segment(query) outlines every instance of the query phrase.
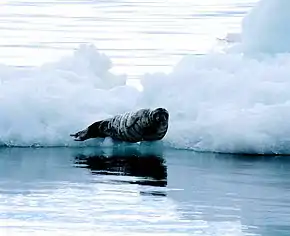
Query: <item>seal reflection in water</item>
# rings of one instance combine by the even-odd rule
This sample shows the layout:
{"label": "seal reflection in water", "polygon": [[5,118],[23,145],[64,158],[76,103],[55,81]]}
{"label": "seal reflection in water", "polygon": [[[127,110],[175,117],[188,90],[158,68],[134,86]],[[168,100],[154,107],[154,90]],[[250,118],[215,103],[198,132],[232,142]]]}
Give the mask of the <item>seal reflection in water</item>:
{"label": "seal reflection in water", "polygon": [[141,109],[135,112],[129,112],[109,118],[104,120],[98,121],[94,123],[85,129],[70,135],[75,138],[75,141],[83,141],[92,138],[103,138],[110,137],[114,140],[116,140],[135,143],[135,142],[146,141],[155,141],[160,140],[166,135],[168,128],[169,112],[164,108],[158,108],[153,110],[149,109]]}
{"label": "seal reflection in water", "polygon": [[[77,155],[75,158],[75,167],[82,168],[87,168],[91,170],[92,174],[96,175],[109,176],[115,176],[117,177],[112,179],[103,177],[99,181],[107,180],[105,181],[111,180],[111,182],[118,183],[120,184],[125,183],[151,186],[160,187],[166,187],[167,183],[167,169],[165,164],[165,160],[161,157],[157,156],[153,154],[140,155],[132,154],[128,153],[127,155],[117,154],[110,155],[101,154],[89,155]],[[155,193],[160,193],[161,189],[155,189]],[[121,176],[127,176],[128,178],[118,178]],[[137,178],[130,178],[131,177],[139,177]]]}

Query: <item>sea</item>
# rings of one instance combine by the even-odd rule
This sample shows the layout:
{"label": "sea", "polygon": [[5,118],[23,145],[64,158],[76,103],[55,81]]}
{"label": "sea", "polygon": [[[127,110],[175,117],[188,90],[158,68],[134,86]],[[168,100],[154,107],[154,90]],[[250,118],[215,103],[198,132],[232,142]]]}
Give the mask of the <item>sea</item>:
{"label": "sea", "polygon": [[[290,0],[2,0],[0,4],[0,230],[0,236],[72,236],[170,235],[211,236],[285,236],[290,234],[290,13]],[[104,140],[94,139],[76,143],[69,135],[85,128],[95,121],[142,108],[165,107],[169,112],[169,129],[163,140],[157,142],[115,143],[109,138]]]}

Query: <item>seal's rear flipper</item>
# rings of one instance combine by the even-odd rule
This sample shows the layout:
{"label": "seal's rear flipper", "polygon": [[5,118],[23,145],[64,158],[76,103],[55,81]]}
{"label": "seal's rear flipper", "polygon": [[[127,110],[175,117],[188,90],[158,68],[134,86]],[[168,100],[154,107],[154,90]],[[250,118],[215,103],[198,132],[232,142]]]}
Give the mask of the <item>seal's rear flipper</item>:
{"label": "seal's rear flipper", "polygon": [[108,125],[108,121],[99,121],[94,123],[87,128],[74,134],[70,134],[70,136],[76,138],[73,140],[78,141],[83,141],[92,138],[103,138],[107,137],[106,133],[105,132]]}
{"label": "seal's rear flipper", "polygon": [[70,134],[70,136],[75,138],[74,141],[83,141],[91,137],[88,137],[88,129],[86,129],[81,131],[80,131],[74,134]]}

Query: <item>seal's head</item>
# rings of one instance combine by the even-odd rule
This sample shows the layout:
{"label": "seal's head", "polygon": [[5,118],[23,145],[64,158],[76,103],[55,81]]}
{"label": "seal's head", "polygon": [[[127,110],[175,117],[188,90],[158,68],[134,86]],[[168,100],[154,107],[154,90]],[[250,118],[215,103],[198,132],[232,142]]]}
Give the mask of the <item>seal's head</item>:
{"label": "seal's head", "polygon": [[169,115],[168,111],[164,108],[158,108],[152,111],[152,117],[153,121],[157,123],[158,124],[163,124],[168,123]]}

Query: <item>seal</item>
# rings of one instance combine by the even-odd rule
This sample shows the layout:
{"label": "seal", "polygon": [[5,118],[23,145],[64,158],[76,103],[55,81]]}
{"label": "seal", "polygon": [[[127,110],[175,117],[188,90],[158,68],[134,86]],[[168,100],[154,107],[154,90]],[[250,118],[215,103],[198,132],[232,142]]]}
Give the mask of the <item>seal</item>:
{"label": "seal", "polygon": [[141,109],[137,111],[133,112],[127,112],[123,114],[117,115],[111,118],[106,119],[98,121],[92,124],[85,129],[78,132],[74,134],[69,134],[73,137],[75,141],[82,141],[93,138],[104,138],[109,137],[113,139],[113,140],[129,142],[133,143],[143,141],[155,141],[160,140],[166,135],[168,128],[169,115],[168,111],[164,108],[158,108],[153,110],[149,109]]}

